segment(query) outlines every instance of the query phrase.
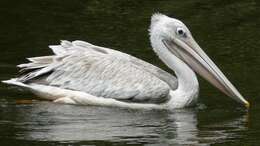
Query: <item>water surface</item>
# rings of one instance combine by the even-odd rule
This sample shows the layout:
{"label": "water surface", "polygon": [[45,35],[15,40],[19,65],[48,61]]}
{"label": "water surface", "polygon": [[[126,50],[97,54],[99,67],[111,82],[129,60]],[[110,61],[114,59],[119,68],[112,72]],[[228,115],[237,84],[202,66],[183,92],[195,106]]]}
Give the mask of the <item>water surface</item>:
{"label": "water surface", "polygon": [[207,145],[257,145],[260,141],[260,98],[259,89],[260,59],[259,42],[260,34],[260,7],[256,0],[229,0],[225,1],[219,0],[197,0],[175,1],[166,0],[160,1],[152,1],[146,0],[138,1],[112,0],[108,1],[90,0],[76,0],[72,1],[66,0],[40,0],[36,1],[32,0],[4,0],[1,4],[0,8],[2,20],[0,24],[0,44],[1,48],[0,69],[0,80],[8,79],[17,75],[17,69],[15,65],[26,61],[25,57],[47,55],[52,52],[46,47],[51,44],[57,44],[61,40],[84,40],[91,43],[116,49],[128,53],[158,66],[168,71],[169,70],[158,58],[153,52],[149,43],[148,31],[151,13],[160,12],[182,20],[189,27],[198,43],[216,63],[249,101],[253,105],[249,111],[224,95],[200,78],[200,93],[198,107],[173,111],[146,111],[109,108],[66,105],[53,103],[39,100],[32,94],[0,83],[0,145],[65,145],[69,144],[82,145]]}

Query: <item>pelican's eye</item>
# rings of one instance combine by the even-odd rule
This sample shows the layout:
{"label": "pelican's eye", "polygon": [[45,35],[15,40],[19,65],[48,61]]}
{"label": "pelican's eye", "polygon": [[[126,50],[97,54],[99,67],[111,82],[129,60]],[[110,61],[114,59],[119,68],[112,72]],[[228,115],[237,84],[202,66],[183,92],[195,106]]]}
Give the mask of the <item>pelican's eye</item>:
{"label": "pelican's eye", "polygon": [[182,37],[186,37],[186,33],[184,29],[180,27],[179,26],[176,30],[176,34]]}

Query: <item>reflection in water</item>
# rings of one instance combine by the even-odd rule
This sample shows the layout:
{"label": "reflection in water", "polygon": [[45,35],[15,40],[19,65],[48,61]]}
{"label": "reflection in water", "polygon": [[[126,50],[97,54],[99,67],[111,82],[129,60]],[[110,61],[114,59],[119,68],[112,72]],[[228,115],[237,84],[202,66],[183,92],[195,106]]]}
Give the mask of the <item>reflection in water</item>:
{"label": "reflection in water", "polygon": [[233,141],[242,137],[242,135],[241,133],[248,130],[247,126],[248,124],[248,115],[243,115],[243,116],[232,119],[226,120],[228,121],[214,123],[214,122],[208,125],[203,125],[205,126],[200,127],[199,132],[200,142],[203,143],[221,143]]}
{"label": "reflection in water", "polygon": [[[96,141],[119,142],[133,143],[142,144],[146,143],[153,144],[157,143],[158,144],[185,144],[190,145],[215,143],[219,140],[224,141],[239,137],[239,131],[245,130],[246,117],[244,116],[224,122],[219,123],[215,122],[208,124],[198,128],[198,121],[196,109],[184,109],[172,112],[166,111],[148,111],[130,110],[111,108],[96,107],[78,106],[55,104],[48,102],[37,102],[35,101],[31,104],[20,104],[18,109],[16,118],[7,120],[9,124],[14,124],[17,131],[14,136],[15,139],[20,139],[42,141],[67,141],[75,143],[82,141]],[[3,106],[5,103],[1,102]]]}

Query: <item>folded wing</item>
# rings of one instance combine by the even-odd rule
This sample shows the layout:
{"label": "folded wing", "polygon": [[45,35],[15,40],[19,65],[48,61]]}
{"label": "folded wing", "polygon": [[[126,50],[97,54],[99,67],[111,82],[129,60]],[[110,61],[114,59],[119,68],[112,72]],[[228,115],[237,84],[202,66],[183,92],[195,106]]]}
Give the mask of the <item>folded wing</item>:
{"label": "folded wing", "polygon": [[37,83],[67,89],[85,92],[95,96],[135,102],[143,102],[158,103],[163,102],[168,99],[168,95],[170,90],[176,89],[177,85],[176,78],[168,73],[148,63],[127,54],[114,50],[93,45],[89,43],[81,41],[77,41],[71,42],[62,40],[61,45],[51,46],[50,47],[56,55],[28,58],[30,63],[18,65],[18,67],[22,68],[23,75],[19,79],[20,81],[28,84],[33,83]]}

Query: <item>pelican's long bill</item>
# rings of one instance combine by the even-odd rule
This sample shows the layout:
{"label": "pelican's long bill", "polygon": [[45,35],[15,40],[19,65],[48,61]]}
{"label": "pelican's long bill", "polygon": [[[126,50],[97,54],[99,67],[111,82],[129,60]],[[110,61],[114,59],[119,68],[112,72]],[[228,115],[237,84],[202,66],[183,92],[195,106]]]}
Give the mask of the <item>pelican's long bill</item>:
{"label": "pelican's long bill", "polygon": [[184,40],[177,38],[172,39],[174,40],[163,40],[164,45],[173,53],[179,58],[186,63],[196,72],[203,77],[217,88],[227,95],[240,103],[244,104],[247,107],[249,107],[249,102],[244,99],[243,97],[238,91],[225,76],[220,70],[206,54],[200,47],[192,37],[189,37]]}

